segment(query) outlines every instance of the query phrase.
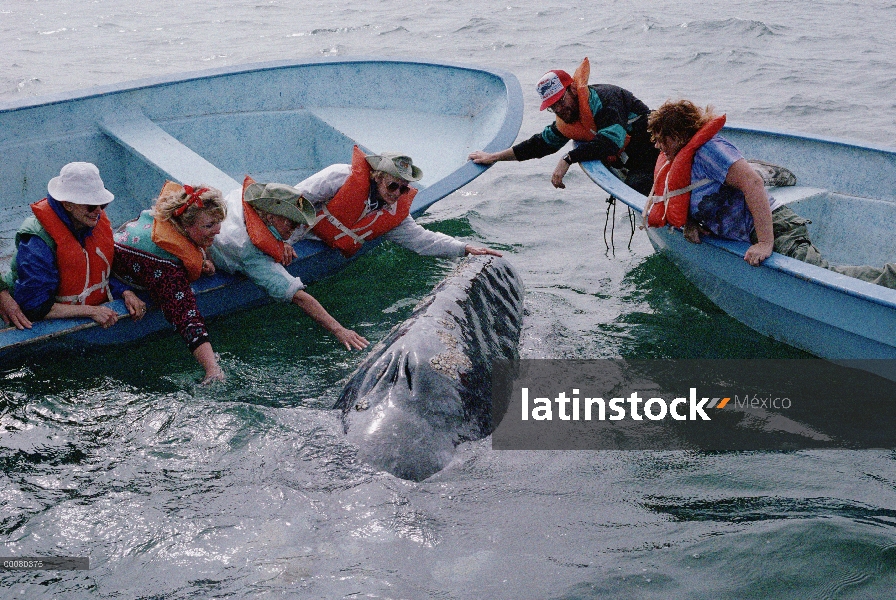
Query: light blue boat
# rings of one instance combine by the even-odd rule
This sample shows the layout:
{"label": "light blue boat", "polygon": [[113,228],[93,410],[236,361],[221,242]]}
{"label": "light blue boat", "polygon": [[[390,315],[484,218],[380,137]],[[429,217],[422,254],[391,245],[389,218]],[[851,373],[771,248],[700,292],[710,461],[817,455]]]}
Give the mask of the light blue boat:
{"label": "light blue boat", "polygon": [[[685,241],[679,230],[673,228],[647,229],[653,248],[667,256],[700,291],[728,314],[762,334],[830,360],[896,359],[896,291],[851,278],[775,253],[758,268],[752,267],[742,260],[748,244],[708,238],[699,246]],[[748,159],[756,159],[784,166],[797,176],[797,186],[768,189],[770,193],[813,223],[809,226],[811,239],[828,261],[837,264],[882,266],[888,262],[896,262],[896,236],[892,235],[896,218],[896,150],[858,145],[838,140],[728,126],[721,134],[735,144]],[[597,161],[581,165],[592,181],[640,214],[647,199],[622,183]],[[880,363],[881,369],[892,369],[892,363]]]}
{"label": "light blue boat", "polygon": [[[466,160],[469,152],[481,148],[499,150],[514,142],[522,120],[523,101],[519,83],[511,73],[461,65],[375,59],[323,60],[267,63],[183,74],[47,97],[0,104],[0,270],[8,270],[16,228],[30,212],[29,204],[45,197],[47,182],[69,161],[89,161],[98,165],[107,188],[117,196],[107,212],[116,226],[149,207],[166,179],[187,183],[207,183],[227,192],[238,187],[247,173],[257,180],[294,184],[329,164],[349,162],[354,143],[372,152],[399,150],[413,157],[425,172],[411,211],[417,217],[433,203],[477,177],[485,169]],[[66,342],[108,344],[134,340],[152,332],[170,328],[158,310],[152,309],[140,323],[125,319],[106,331],[88,319],[54,320],[35,323],[33,330],[0,329],[0,352],[63,337]],[[268,301],[264,292],[245,279],[221,274],[199,280],[194,286],[204,315],[211,316]],[[337,271],[347,261],[320,242],[304,241],[295,246],[299,257],[289,269],[308,283]],[[113,304],[121,315],[126,312],[120,300]]]}

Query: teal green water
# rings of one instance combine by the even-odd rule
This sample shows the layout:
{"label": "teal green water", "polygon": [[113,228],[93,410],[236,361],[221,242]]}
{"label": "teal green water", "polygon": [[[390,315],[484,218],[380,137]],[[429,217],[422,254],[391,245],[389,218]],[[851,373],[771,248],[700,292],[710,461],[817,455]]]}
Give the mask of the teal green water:
{"label": "teal green water", "polygon": [[[892,451],[810,451],[767,453],[493,451],[488,439],[462,445],[450,467],[421,483],[403,482],[357,461],[331,405],[364,353],[345,351],[292,306],[271,305],[212,320],[209,327],[229,380],[217,386],[197,387],[198,369],[173,333],[116,348],[77,348],[18,357],[0,365],[0,553],[90,556],[90,572],[0,572],[3,597],[64,598],[893,598],[896,585],[896,457]],[[218,65],[321,55],[403,55],[484,64],[515,72],[523,85],[526,107],[521,139],[548,122],[535,104],[534,83],[547,68],[573,68],[586,53],[592,60],[592,79],[623,84],[652,106],[678,95],[713,104],[739,124],[812,132],[896,146],[891,44],[896,8],[891,2],[749,2],[711,7],[695,2],[553,2],[408,4],[385,2],[346,6],[322,2],[84,3],[48,0],[0,7],[0,46],[4,51],[0,96],[6,99]],[[463,189],[436,204],[422,220],[428,227],[506,251],[527,287],[520,351],[523,358],[802,358],[805,354],[758,335],[725,315],[698,292],[637,231],[628,250],[628,224],[620,210],[615,219],[615,252],[604,247],[604,198],[581,172],[570,170],[565,191],[549,186],[552,159],[498,165]],[[374,341],[383,338],[455,264],[385,245],[309,289],[337,318]]]}

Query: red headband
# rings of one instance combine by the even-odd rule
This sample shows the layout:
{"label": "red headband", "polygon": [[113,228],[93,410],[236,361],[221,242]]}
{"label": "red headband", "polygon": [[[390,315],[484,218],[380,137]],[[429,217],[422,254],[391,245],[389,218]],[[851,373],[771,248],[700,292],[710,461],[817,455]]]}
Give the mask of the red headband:
{"label": "red headband", "polygon": [[186,203],[179,207],[173,212],[173,216],[181,216],[189,206],[196,204],[198,208],[205,208],[200,194],[207,192],[209,188],[200,188],[197,190],[188,185],[184,185],[183,190],[187,197]]}

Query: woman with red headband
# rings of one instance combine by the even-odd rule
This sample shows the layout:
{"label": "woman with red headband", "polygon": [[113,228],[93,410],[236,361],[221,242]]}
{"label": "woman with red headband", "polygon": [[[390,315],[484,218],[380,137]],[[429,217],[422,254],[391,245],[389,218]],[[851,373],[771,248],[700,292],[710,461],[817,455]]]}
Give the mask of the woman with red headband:
{"label": "woman with red headband", "polygon": [[194,356],[206,371],[202,383],[224,380],[224,376],[210,344],[208,332],[190,284],[204,274],[214,274],[214,266],[206,254],[226,215],[226,207],[221,191],[207,186],[193,187],[167,182],[152,209],[142,212],[139,218],[126,224],[115,235],[115,257],[113,268],[115,275],[134,287],[147,290],[153,302],[161,308],[166,319],[173,324]]}

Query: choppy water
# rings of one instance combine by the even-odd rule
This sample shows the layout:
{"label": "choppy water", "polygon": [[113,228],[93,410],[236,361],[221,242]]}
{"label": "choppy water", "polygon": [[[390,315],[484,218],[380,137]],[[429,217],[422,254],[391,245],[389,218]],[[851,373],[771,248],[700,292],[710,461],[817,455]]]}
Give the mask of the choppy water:
{"label": "choppy water", "polygon": [[[0,554],[90,555],[91,571],[0,573],[3,597],[202,598],[210,597],[555,598],[896,598],[896,455],[882,451],[818,451],[736,454],[491,451],[489,440],[463,445],[451,467],[420,484],[400,481],[357,463],[330,405],[362,355],[341,350],[293,307],[273,306],[213,320],[212,333],[230,379],[219,388],[196,387],[197,368],[173,334],[121,349],[60,352],[0,365]],[[592,79],[624,85],[653,107],[673,96],[713,104],[733,122],[896,145],[896,76],[891,49],[896,17],[894,2],[754,1],[720,4],[655,1],[365,2],[354,5],[309,0],[124,1],[2,0],[0,4],[0,98],[11,99],[219,65],[322,55],[404,56],[485,64],[514,72],[523,85],[527,105],[521,139],[546,124],[531,88],[547,68],[573,69],[584,54],[592,58]],[[602,234],[605,202],[582,173],[571,170],[565,191],[549,186],[554,159],[500,165],[434,207],[424,219],[432,228],[507,250],[528,285],[522,357],[794,357],[804,354],[757,335],[721,313],[636,235],[629,250],[620,212],[614,253],[606,252]],[[453,266],[451,261],[416,257],[399,248],[383,247],[311,290],[339,320],[378,340]]]}

